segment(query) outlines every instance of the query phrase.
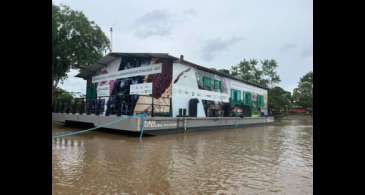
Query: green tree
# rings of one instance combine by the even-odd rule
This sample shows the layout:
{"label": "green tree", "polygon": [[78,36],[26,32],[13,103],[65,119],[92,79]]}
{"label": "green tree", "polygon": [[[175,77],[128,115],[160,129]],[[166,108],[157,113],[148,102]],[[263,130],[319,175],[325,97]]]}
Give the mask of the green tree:
{"label": "green tree", "polygon": [[67,78],[68,71],[72,68],[81,68],[90,65],[102,57],[110,49],[110,42],[99,26],[92,21],[89,21],[87,17],[81,12],[73,10],[66,6],[62,5],[60,6],[52,5],[52,98],[60,81],[62,81]]}
{"label": "green tree", "polygon": [[262,86],[262,87],[273,88],[275,84],[277,84],[281,81],[279,76],[276,71],[276,69],[278,66],[277,62],[273,59],[268,60],[270,59],[261,60],[259,66],[258,60],[254,59],[249,60],[243,59],[238,65],[232,66],[231,71],[232,75],[249,82]]}
{"label": "green tree", "polygon": [[238,65],[232,66],[231,71],[231,73],[232,75],[237,77],[248,82],[254,83],[256,84],[258,83],[256,79],[257,73],[256,64],[257,66],[257,60],[254,59],[250,60],[243,59]]}
{"label": "green tree", "polygon": [[262,74],[264,78],[261,79],[261,84],[263,84],[269,88],[273,88],[275,84],[278,84],[281,80],[279,76],[276,71],[276,69],[278,66],[277,62],[273,59],[270,60],[266,59],[262,61],[261,60],[262,70]]}
{"label": "green tree", "polygon": [[313,73],[314,72],[310,71],[301,78],[298,84],[298,87],[293,90],[293,103],[306,109],[312,109],[313,105]]}
{"label": "green tree", "polygon": [[54,99],[58,101],[65,102],[69,102],[74,99],[74,97],[73,93],[66,91],[58,87],[57,87],[54,92]]}
{"label": "green tree", "polygon": [[287,112],[291,105],[291,93],[287,91],[286,91],[280,87],[277,86],[269,90],[269,95],[268,93],[269,99],[269,109],[273,114],[277,114]]}
{"label": "green tree", "polygon": [[230,71],[226,69],[218,69],[218,71],[226,74],[230,75]]}

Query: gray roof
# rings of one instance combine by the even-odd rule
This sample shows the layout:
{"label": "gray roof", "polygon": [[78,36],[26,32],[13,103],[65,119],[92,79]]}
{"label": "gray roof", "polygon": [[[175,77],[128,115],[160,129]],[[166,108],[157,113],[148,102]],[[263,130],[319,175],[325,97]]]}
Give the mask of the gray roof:
{"label": "gray roof", "polygon": [[172,61],[177,62],[178,62],[201,70],[215,74],[245,83],[259,88],[265,89],[267,90],[268,88],[263,87],[253,83],[248,82],[244,80],[240,79],[228,74],[223,73],[219,71],[207,68],[185,60],[180,60],[180,59],[170,55],[167,53],[120,53],[112,52],[102,58],[97,62],[93,64],[81,69],[79,74],[75,76],[77,77],[86,78],[94,73],[101,68],[107,65],[114,60],[124,56],[145,57],[161,58],[174,60]]}

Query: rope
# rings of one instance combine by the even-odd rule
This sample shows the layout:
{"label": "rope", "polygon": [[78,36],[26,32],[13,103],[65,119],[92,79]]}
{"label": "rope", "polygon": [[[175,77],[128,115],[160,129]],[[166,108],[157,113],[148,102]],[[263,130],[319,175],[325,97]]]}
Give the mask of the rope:
{"label": "rope", "polygon": [[[141,128],[141,133],[140,138],[142,138],[143,131],[144,127],[144,114],[137,114],[139,115],[127,116],[127,118],[121,118],[108,123],[106,123],[102,125],[88,129],[74,132],[70,132],[53,136],[53,139],[67,136],[74,135],[90,131],[95,130],[102,127],[106,127],[107,126],[118,122],[125,119],[136,118],[141,118],[142,123]],[[142,119],[143,117],[143,121]],[[141,117],[138,117],[139,116]]]}

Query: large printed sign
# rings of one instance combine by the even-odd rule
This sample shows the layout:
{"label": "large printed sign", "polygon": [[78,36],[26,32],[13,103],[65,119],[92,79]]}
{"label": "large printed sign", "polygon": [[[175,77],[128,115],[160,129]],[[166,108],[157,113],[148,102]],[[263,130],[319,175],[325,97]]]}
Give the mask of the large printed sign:
{"label": "large printed sign", "polygon": [[109,96],[109,83],[107,81],[103,81],[99,83],[97,87],[97,94],[98,98],[100,96]]}
{"label": "large printed sign", "polygon": [[148,95],[152,94],[152,83],[142,83],[140,84],[134,84],[130,85],[130,95]]}
{"label": "large printed sign", "polygon": [[107,80],[112,80],[137,76],[141,76],[153,74],[161,73],[161,64],[155,64],[153,65],[143,66],[120,71],[107,74],[104,74],[92,77],[92,81],[93,83],[102,81]]}
{"label": "large printed sign", "polygon": [[203,100],[207,100],[221,102],[229,102],[229,96],[228,94],[210,91],[204,90],[200,90],[190,89],[178,87],[174,87],[173,90],[173,94],[181,97],[194,98],[198,98]]}

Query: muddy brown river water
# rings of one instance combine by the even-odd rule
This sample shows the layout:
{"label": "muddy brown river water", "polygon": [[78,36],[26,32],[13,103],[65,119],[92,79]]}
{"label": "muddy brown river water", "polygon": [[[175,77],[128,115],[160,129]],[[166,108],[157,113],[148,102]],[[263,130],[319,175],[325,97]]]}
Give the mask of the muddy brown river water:
{"label": "muddy brown river water", "polygon": [[[141,141],[136,137],[96,131],[53,140],[52,149],[52,190],[53,194],[86,194],[185,194],[313,194],[313,133],[312,118],[304,116],[293,116],[269,125],[234,129],[223,129],[211,131],[204,131],[146,137]],[[73,128],[56,125],[52,128],[53,134],[74,130]]]}

